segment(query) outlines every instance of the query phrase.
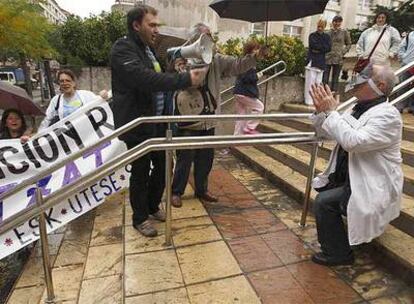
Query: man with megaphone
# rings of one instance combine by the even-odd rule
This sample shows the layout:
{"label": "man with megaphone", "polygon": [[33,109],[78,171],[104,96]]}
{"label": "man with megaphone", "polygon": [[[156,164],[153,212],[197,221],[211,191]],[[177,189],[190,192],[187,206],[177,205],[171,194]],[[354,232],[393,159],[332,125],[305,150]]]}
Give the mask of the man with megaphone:
{"label": "man with megaphone", "polygon": [[[200,86],[176,91],[174,95],[175,109],[175,115],[209,115],[220,112],[220,83],[222,78],[236,76],[256,67],[256,56],[262,56],[264,49],[257,50],[241,58],[214,53],[214,43],[211,37],[210,27],[202,23],[198,23],[193,28],[189,46],[169,49],[167,52],[170,58],[175,59],[175,64],[178,68],[176,72],[182,72],[185,62],[183,58],[188,59],[191,67],[207,65],[208,69],[207,75],[204,81]],[[216,202],[217,198],[208,191],[208,177],[213,165],[214,149],[209,148],[194,150],[183,150],[177,151],[177,162],[175,168],[172,189],[172,206],[177,207],[182,207],[181,196],[184,192],[188,179],[192,163],[194,163],[195,196],[204,201]],[[178,123],[178,136],[210,136],[215,134],[215,122],[193,122],[191,123]]]}
{"label": "man with megaphone", "polygon": [[[193,69],[189,72],[175,73],[164,73],[152,48],[159,33],[158,28],[160,24],[157,15],[157,10],[147,5],[137,5],[127,13],[127,21],[128,35],[116,41],[112,48],[111,55],[113,106],[114,121],[116,129],[139,117],[146,116],[153,116],[167,114],[168,107],[164,92],[178,90],[200,85],[205,77],[207,69]],[[163,151],[150,153],[138,159],[132,163],[130,182],[130,201],[133,212],[132,220],[134,228],[146,237],[153,237],[157,235],[157,231],[148,219],[150,215],[156,220],[165,221],[165,213],[159,206],[165,186],[165,155]],[[144,124],[118,137],[124,141],[129,149],[133,148],[147,139],[165,135],[165,124]],[[149,170],[152,163],[153,169]]]}

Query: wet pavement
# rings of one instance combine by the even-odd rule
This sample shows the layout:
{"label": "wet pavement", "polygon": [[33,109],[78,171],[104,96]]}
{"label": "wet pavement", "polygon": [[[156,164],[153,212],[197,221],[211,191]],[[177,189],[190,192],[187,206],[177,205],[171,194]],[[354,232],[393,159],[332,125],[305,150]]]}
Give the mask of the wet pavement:
{"label": "wet pavement", "polygon": [[[327,268],[310,262],[310,257],[318,248],[314,219],[309,215],[307,227],[303,229],[298,226],[301,213],[301,207],[281,191],[230,155],[218,156],[210,181],[210,191],[219,196],[219,203],[202,203],[194,198],[192,188],[188,187],[183,198],[183,208],[173,210],[173,246],[165,247],[164,224],[156,223],[160,233],[158,237],[150,239],[142,237],[131,225],[131,212],[127,193],[121,193],[114,196],[103,205],[50,236],[55,292],[60,303],[214,303],[336,303],[414,303],[414,290],[380,266],[364,248],[356,249],[356,263],[352,266]],[[32,256],[19,279],[8,303],[38,303],[45,295],[40,253],[36,251]]]}

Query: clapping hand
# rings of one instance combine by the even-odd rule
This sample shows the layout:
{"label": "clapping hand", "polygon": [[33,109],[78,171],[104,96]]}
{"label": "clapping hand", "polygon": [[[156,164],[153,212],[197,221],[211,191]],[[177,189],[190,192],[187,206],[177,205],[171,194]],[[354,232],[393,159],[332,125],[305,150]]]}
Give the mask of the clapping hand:
{"label": "clapping hand", "polygon": [[313,84],[311,88],[310,93],[311,96],[317,113],[334,111],[337,107],[339,103],[335,98],[328,85],[317,84]]}

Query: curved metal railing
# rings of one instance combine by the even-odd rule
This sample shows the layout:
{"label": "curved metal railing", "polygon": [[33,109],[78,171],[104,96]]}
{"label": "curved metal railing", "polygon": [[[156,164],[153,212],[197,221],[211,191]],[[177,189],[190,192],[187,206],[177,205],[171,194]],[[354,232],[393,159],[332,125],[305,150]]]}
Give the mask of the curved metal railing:
{"label": "curved metal railing", "polygon": [[[287,64],[283,61],[278,61],[270,66],[258,72],[257,74],[264,73],[269,70],[274,69],[274,74],[265,79],[257,84],[259,86],[269,81],[282,74],[286,71],[287,67]],[[221,101],[221,106],[223,106],[235,98],[234,97],[233,95],[232,97],[222,102]],[[219,93],[222,95],[232,90],[235,86],[232,86]],[[278,71],[277,66],[282,65],[283,67],[280,71],[279,69]]]}

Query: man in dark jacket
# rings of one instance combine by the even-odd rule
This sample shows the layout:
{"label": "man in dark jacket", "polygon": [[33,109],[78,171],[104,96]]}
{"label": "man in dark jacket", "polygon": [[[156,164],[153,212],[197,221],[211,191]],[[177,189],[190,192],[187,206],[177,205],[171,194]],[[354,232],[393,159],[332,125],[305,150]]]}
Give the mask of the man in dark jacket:
{"label": "man in dark jacket", "polygon": [[[197,69],[187,73],[163,73],[159,63],[153,51],[152,47],[158,34],[159,23],[156,9],[146,5],[139,5],[128,12],[127,19],[128,35],[116,41],[112,48],[111,55],[113,101],[113,109],[115,125],[118,128],[139,117],[148,116],[162,115],[167,108],[163,92],[181,89],[201,84],[205,76],[206,71],[202,69]],[[165,212],[159,209],[159,205],[165,186],[165,163],[164,152],[153,152],[140,158],[133,162],[130,180],[130,200],[133,211],[132,219],[134,228],[146,237],[153,237],[157,235],[157,231],[148,220],[149,215],[158,220],[165,221]],[[163,136],[162,132],[165,128],[160,124],[143,124],[120,136],[130,150],[147,139],[158,136]],[[150,173],[151,163],[153,168]]]}
{"label": "man in dark jacket", "polygon": [[313,101],[309,93],[312,84],[320,84],[322,81],[324,71],[326,67],[325,57],[326,53],[331,52],[331,39],[329,35],[324,32],[326,25],[326,21],[322,19],[318,21],[317,27],[317,31],[310,34],[309,37],[309,46],[307,60],[308,66],[307,64],[305,75],[305,104],[309,105],[313,105]]}

